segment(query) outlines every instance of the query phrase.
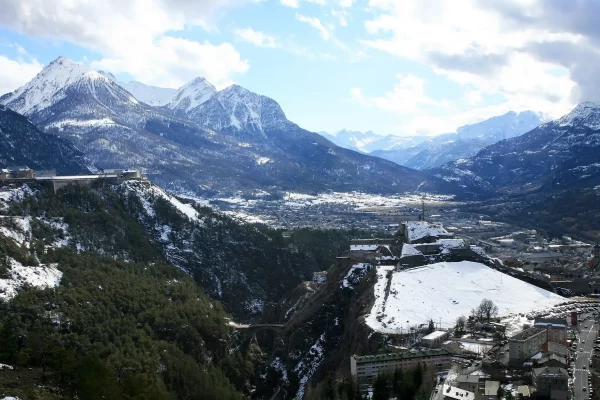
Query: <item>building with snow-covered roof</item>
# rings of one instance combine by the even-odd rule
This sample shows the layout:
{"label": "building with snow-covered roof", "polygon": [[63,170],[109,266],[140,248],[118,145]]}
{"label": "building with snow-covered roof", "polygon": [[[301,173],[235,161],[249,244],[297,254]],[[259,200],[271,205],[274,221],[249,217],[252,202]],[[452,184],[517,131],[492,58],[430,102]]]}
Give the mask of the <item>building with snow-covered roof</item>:
{"label": "building with snow-covered roof", "polygon": [[454,235],[443,228],[442,224],[432,223],[425,221],[405,221],[400,224],[398,232],[398,236],[402,237],[404,242],[413,244],[418,243],[431,243],[436,241],[439,239],[449,239],[454,237]]}
{"label": "building with snow-covered roof", "polygon": [[470,391],[465,390],[445,384],[442,391],[443,396],[444,400],[475,400],[475,393]]}
{"label": "building with snow-covered roof", "polygon": [[445,331],[435,331],[425,336],[421,339],[421,343],[425,346],[427,346],[431,348],[435,348],[440,346],[442,342],[446,341],[449,337],[449,333]]}

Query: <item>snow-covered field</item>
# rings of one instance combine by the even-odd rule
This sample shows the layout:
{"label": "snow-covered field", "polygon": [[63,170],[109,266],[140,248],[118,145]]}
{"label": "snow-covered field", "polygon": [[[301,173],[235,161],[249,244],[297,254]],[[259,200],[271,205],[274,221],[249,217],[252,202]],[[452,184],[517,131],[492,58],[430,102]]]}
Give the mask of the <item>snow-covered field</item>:
{"label": "snow-covered field", "polygon": [[402,329],[426,323],[430,319],[440,323],[442,327],[448,328],[454,326],[457,318],[462,315],[468,316],[471,310],[479,305],[483,298],[491,299],[498,307],[500,316],[518,313],[525,313],[535,309],[552,306],[566,300],[562,297],[529,284],[479,263],[464,261],[460,262],[443,262],[403,271],[392,273],[389,293],[386,299],[386,289],[388,282],[388,271],[393,271],[394,267],[378,267],[377,273],[378,279],[374,289],[376,300],[371,312],[366,318],[367,324],[374,330],[387,333],[397,333]]}

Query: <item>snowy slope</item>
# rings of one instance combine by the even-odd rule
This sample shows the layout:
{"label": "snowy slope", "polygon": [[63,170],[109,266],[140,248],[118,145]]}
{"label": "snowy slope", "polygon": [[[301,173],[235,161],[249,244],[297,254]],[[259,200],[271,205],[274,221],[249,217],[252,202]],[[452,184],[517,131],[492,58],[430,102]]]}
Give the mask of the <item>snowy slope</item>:
{"label": "snowy slope", "polygon": [[177,114],[185,115],[189,111],[201,105],[211,98],[217,91],[213,85],[205,79],[201,77],[197,77],[180,88],[176,92],[171,95],[171,99],[167,102],[166,106]]}
{"label": "snowy slope", "polygon": [[147,85],[137,81],[133,81],[121,85],[137,99],[152,106],[163,106],[170,102],[177,93],[177,89],[169,88],[165,88]]}
{"label": "snowy slope", "polygon": [[366,318],[367,324],[376,331],[392,333],[425,323],[430,319],[437,321],[441,320],[442,327],[453,327],[461,314],[467,316],[473,308],[477,307],[483,298],[491,299],[498,307],[500,316],[516,313],[528,312],[535,309],[551,306],[564,301],[563,297],[534,286],[481,264],[472,262],[462,262],[443,262],[412,269],[392,273],[389,293],[386,297],[385,289],[388,283],[387,272],[393,271],[394,267],[378,267],[377,274],[378,279],[374,289],[376,300],[371,312]]}

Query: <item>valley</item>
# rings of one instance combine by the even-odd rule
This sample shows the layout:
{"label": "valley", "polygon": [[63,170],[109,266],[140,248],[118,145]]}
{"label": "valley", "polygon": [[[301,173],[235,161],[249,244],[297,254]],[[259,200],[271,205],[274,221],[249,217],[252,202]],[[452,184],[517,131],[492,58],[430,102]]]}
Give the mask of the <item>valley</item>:
{"label": "valley", "polygon": [[559,368],[561,394],[573,391],[573,343],[582,335],[576,324],[597,314],[600,288],[597,153],[600,105],[584,101],[563,118],[547,121],[532,111],[510,112],[436,136],[385,136],[344,130],[333,136],[311,132],[290,121],[277,101],[234,84],[220,89],[199,76],[174,89],[122,82],[113,75],[59,56],[19,88],[0,97],[0,351],[0,398],[39,399],[96,398],[338,400],[441,397],[445,400],[486,396],[506,400],[522,391],[539,391],[547,368]]}

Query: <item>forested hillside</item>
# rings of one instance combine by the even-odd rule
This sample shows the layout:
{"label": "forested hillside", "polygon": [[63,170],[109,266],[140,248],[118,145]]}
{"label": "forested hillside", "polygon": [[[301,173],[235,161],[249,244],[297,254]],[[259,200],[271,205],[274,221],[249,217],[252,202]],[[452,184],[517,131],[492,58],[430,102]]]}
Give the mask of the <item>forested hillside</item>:
{"label": "forested hillside", "polygon": [[[116,186],[70,186],[56,193],[42,185],[1,187],[0,219],[0,362],[15,367],[0,371],[0,395],[17,395],[23,398],[74,398],[215,399],[239,398],[249,390],[269,359],[256,344],[234,334],[226,323],[233,317],[244,322],[268,318],[267,305],[275,307],[281,296],[304,280],[312,279],[312,271],[327,269],[340,249],[347,248],[351,232],[298,230],[288,238],[269,228],[241,223],[211,210],[186,204],[147,182],[129,182]],[[55,271],[61,282],[54,287],[38,288],[21,279],[24,270],[31,276],[43,272],[43,267]]]}

